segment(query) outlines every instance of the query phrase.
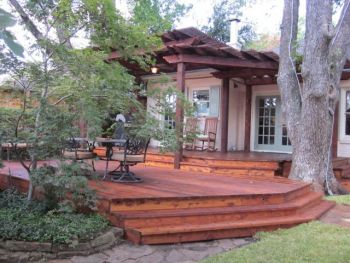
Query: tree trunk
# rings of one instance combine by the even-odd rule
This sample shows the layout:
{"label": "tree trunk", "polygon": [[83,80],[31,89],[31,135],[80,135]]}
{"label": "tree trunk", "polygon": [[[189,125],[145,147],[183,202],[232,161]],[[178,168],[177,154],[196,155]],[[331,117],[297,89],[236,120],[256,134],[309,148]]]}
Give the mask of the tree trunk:
{"label": "tree trunk", "polygon": [[[344,190],[337,181],[333,172],[331,151],[334,117],[334,113],[340,92],[340,79],[346,58],[346,51],[349,45],[344,35],[349,37],[350,33],[349,26],[343,24],[348,23],[350,17],[348,8],[343,10],[343,15],[335,31],[332,24],[332,0],[321,1],[315,0],[307,0],[306,25],[302,69],[302,84],[300,84],[295,67],[294,55],[297,51],[295,46],[298,18],[299,0],[285,0],[285,5],[281,30],[280,65],[278,79],[278,83],[282,99],[282,109],[287,121],[287,127],[293,148],[292,167],[289,178],[306,181],[312,183],[314,189],[318,191],[324,191],[330,194],[343,193]],[[347,0],[344,7],[349,5]],[[343,36],[338,37],[339,33]]]}

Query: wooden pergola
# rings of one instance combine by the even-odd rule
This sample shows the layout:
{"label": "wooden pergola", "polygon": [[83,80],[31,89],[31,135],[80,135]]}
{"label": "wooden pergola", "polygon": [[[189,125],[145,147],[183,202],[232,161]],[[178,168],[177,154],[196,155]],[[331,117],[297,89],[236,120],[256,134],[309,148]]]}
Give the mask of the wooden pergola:
{"label": "wooden pergola", "polygon": [[[188,28],[174,30],[164,33],[161,37],[164,45],[162,49],[154,52],[154,56],[156,62],[154,66],[158,68],[160,73],[176,73],[177,89],[184,93],[185,89],[185,79],[186,71],[205,69],[213,69],[212,75],[222,80],[221,91],[220,115],[221,117],[221,152],[227,152],[228,136],[229,87],[230,79],[238,78],[243,81],[246,87],[245,116],[245,123],[244,150],[249,152],[250,146],[251,114],[252,92],[252,86],[260,85],[277,84],[278,65],[279,57],[276,53],[271,51],[265,52],[260,52],[253,50],[238,50],[226,44],[216,40],[210,37],[196,28],[190,27]],[[182,124],[184,120],[184,113],[179,100],[176,101],[176,118],[175,120],[179,145],[178,149],[175,155],[174,167],[179,169],[182,156]],[[117,51],[113,51],[107,60],[117,60],[124,66],[129,69],[131,73],[137,77],[151,74],[151,72],[142,69],[135,63],[123,60]],[[350,72],[344,71],[341,79],[350,79]],[[346,68],[350,68],[350,63],[347,63]]]}
{"label": "wooden pergola", "polygon": [[[213,69],[212,76],[222,79],[220,111],[221,119],[221,152],[227,152],[228,136],[229,87],[229,82],[231,78],[239,78],[243,80],[247,88],[246,104],[245,139],[245,150],[249,152],[250,146],[251,92],[252,85],[258,85],[272,83],[276,82],[276,76],[278,69],[278,55],[272,52],[259,52],[252,50],[244,51],[240,51],[212,38],[195,28],[192,27],[179,30],[173,30],[162,35],[162,39],[165,47],[162,54],[158,54],[157,57],[161,62],[155,65],[162,70],[164,60],[168,68],[171,66],[176,66],[177,78],[176,76],[178,90],[184,93],[185,87],[185,74],[186,70],[200,69],[209,68]],[[184,115],[178,100],[176,110],[176,118],[175,122],[179,124],[183,123]],[[179,168],[182,157],[182,147],[181,143],[175,155],[174,167]],[[181,142],[182,133],[182,129],[178,128],[178,141]]]}

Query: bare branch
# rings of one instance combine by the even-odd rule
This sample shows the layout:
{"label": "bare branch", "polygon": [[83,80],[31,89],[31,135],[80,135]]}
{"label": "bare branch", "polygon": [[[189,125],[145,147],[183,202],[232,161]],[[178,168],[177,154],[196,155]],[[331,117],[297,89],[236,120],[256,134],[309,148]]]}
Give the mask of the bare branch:
{"label": "bare branch", "polygon": [[281,37],[279,66],[278,79],[278,85],[280,90],[283,107],[283,112],[285,115],[290,137],[293,141],[295,137],[295,129],[289,129],[291,127],[296,127],[300,118],[301,100],[298,78],[295,69],[295,64],[292,55],[295,54],[295,44],[297,35],[299,4],[299,0],[285,0],[282,24],[281,29]]}
{"label": "bare branch", "polygon": [[350,46],[350,0],[345,1],[341,15],[336,27],[335,32],[336,32],[331,42],[330,50],[329,55],[329,59],[331,63],[330,68],[330,73],[334,75],[332,79],[335,79],[338,84],[340,80],[340,75],[345,64],[347,57],[347,51],[349,50]]}
{"label": "bare branch", "polygon": [[21,18],[27,27],[28,29],[38,41],[45,40],[45,38],[43,34],[39,31],[37,27],[30,18],[19,3],[18,2],[17,0],[9,0],[9,1],[13,7],[14,7],[21,17]]}
{"label": "bare branch", "polygon": [[72,96],[73,96],[73,94],[69,94],[67,95],[62,97],[54,103],[51,105],[57,105],[66,99]]}

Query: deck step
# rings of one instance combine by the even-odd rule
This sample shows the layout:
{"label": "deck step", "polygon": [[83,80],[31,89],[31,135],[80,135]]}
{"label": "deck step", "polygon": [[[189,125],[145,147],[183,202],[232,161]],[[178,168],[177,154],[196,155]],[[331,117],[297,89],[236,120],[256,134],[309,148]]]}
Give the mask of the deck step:
{"label": "deck step", "polygon": [[220,207],[254,205],[261,205],[280,204],[306,194],[310,191],[310,184],[305,184],[297,188],[288,192],[269,194],[257,194],[237,195],[215,196],[193,196],[170,198],[172,197],[164,198],[135,198],[110,200],[110,212],[148,210],[146,211],[173,209],[201,208]]}
{"label": "deck step", "polygon": [[122,211],[115,213],[113,213],[116,218],[117,226],[122,227],[134,227],[132,228],[158,226],[161,224],[162,226],[169,225],[194,224],[205,224],[213,222],[244,220],[242,219],[249,220],[259,218],[268,218],[282,216],[289,216],[294,214],[300,210],[313,206],[320,202],[323,195],[320,193],[311,192],[295,199],[281,204],[269,205],[245,206],[217,207],[184,209],[171,210],[173,209],[153,211],[151,214],[149,211]]}
{"label": "deck step", "polygon": [[268,231],[280,228],[286,228],[294,226],[298,224],[308,222],[318,218],[334,206],[334,202],[323,201],[322,202],[304,212],[297,215],[268,218],[249,220],[241,220],[225,222],[202,224],[192,225],[194,224],[185,224],[177,226],[162,226],[142,228],[126,228],[126,237],[133,242],[137,244],[159,244],[185,242],[204,240],[251,236],[260,231]]}

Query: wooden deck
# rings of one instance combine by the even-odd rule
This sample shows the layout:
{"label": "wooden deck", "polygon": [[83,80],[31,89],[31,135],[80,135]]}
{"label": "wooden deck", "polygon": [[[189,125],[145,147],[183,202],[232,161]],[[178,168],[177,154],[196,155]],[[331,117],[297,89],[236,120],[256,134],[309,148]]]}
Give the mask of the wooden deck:
{"label": "wooden deck", "polygon": [[[90,186],[96,189],[99,199],[99,211],[108,218],[116,226],[124,228],[126,238],[137,244],[150,244],[173,243],[236,237],[250,236],[261,230],[272,230],[282,227],[289,227],[318,218],[334,205],[333,203],[322,201],[322,194],[311,191],[308,184],[292,181],[281,177],[243,176],[230,177],[221,175],[194,172],[139,166],[132,169],[138,176],[143,178],[144,182],[136,184],[121,184],[105,181],[90,181]],[[16,168],[12,167],[12,172],[14,176],[11,181],[12,185],[18,185],[25,190],[26,178],[21,172],[16,173]],[[9,183],[5,169],[0,170],[0,185],[3,189]],[[101,171],[105,163],[99,162],[96,167]]]}
{"label": "wooden deck", "polygon": [[[286,177],[289,172],[291,160],[291,155],[289,154],[253,152],[239,152],[241,151],[224,153],[218,152],[184,151],[182,163],[180,161],[180,169],[186,171],[206,173],[213,173],[231,176],[263,176],[272,177],[277,175]],[[162,153],[155,149],[150,149],[147,154],[147,160],[146,165],[152,167],[173,168],[174,159],[174,155],[170,153]]]}

